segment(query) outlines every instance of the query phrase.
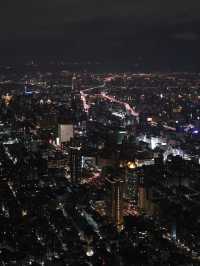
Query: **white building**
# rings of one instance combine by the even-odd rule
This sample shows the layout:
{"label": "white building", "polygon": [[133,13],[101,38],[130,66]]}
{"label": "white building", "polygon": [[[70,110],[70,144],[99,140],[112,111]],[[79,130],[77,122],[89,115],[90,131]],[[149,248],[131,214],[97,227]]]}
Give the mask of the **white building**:
{"label": "white building", "polygon": [[74,128],[72,124],[59,124],[58,127],[58,134],[59,142],[61,143],[70,141],[70,139],[74,137]]}

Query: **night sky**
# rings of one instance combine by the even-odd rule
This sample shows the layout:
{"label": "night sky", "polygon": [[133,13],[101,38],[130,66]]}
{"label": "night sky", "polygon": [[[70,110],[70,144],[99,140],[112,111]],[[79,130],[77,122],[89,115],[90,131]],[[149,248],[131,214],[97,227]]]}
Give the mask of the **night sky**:
{"label": "night sky", "polygon": [[150,58],[150,60],[167,61],[171,55],[177,59],[177,61],[193,63],[197,62],[200,40],[200,32],[199,28],[200,24],[200,2],[197,0],[170,0],[166,1],[158,0],[61,0],[19,0],[15,1],[11,0],[0,1],[0,55],[35,55],[39,56],[52,55],[63,55],[76,58],[105,59],[121,59]]}

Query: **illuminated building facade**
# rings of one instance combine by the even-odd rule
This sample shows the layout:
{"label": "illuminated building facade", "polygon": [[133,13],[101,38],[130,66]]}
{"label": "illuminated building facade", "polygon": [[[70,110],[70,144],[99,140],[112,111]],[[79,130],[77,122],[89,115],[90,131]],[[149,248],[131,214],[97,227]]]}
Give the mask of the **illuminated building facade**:
{"label": "illuminated building facade", "polygon": [[138,205],[141,210],[145,210],[146,208],[146,192],[145,188],[141,186],[142,187],[139,187],[138,201]]}
{"label": "illuminated building facade", "polygon": [[8,94],[7,94],[3,96],[2,97],[3,101],[4,100],[6,106],[8,106],[10,103],[13,97],[14,96],[12,96]]}
{"label": "illuminated building facade", "polygon": [[144,179],[141,175],[139,179],[138,195],[138,206],[140,209],[141,210],[145,211],[146,208],[147,196],[146,190],[144,184]]}
{"label": "illuminated building facade", "polygon": [[116,178],[107,178],[106,181],[106,185],[107,185],[106,189],[107,189],[107,214],[110,218],[111,220],[116,226],[119,232],[120,231],[123,229],[123,222],[124,224],[123,215],[123,203],[124,181],[120,179]]}
{"label": "illuminated building facade", "polygon": [[72,124],[59,124],[58,127],[58,134],[59,142],[62,143],[70,141],[71,137],[72,139],[74,135],[74,129]]}
{"label": "illuminated building facade", "polygon": [[136,170],[131,169],[127,169],[127,179],[126,177],[127,181],[127,188],[126,192],[127,190],[126,196],[127,198],[135,203],[139,202],[138,201],[138,176]]}
{"label": "illuminated building facade", "polygon": [[71,182],[76,184],[81,182],[81,147],[78,145],[71,145],[70,148],[70,157],[69,164],[70,170]]}

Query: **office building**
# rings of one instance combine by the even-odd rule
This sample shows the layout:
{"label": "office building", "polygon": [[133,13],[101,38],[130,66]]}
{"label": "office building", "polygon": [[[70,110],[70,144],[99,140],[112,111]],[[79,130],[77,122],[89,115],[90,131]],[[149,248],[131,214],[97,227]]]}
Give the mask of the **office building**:
{"label": "office building", "polygon": [[59,124],[58,127],[58,133],[59,143],[62,143],[69,142],[72,137],[73,139],[74,133],[74,128],[72,124]]}
{"label": "office building", "polygon": [[75,74],[74,74],[72,78],[72,92],[75,92],[77,88],[77,78]]}
{"label": "office building", "polygon": [[70,157],[69,160],[70,174],[71,178],[71,182],[75,184],[80,183],[81,179],[81,165],[82,161],[81,150],[81,146],[77,144],[73,143],[70,146],[69,153]]}
{"label": "office building", "polygon": [[108,177],[110,178],[106,178],[106,188],[107,192],[106,194],[107,214],[110,219],[116,226],[119,232],[120,231],[123,229],[123,205],[124,198],[123,200],[124,185],[124,181],[118,178],[112,178]]}

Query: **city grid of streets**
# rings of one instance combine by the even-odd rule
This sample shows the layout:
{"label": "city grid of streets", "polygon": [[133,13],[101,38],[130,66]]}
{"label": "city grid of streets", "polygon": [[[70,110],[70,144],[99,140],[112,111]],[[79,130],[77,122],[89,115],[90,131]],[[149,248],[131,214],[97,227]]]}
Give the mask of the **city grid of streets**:
{"label": "city grid of streets", "polygon": [[[19,73],[12,68],[0,76],[1,103],[0,122],[0,146],[1,150],[0,163],[1,188],[0,201],[0,221],[2,229],[0,233],[0,265],[154,265],[199,265],[200,254],[199,237],[199,227],[200,217],[198,211],[199,205],[200,185],[199,181],[200,165],[199,131],[200,123],[199,93],[200,79],[199,74],[181,73],[153,74],[118,73],[110,74],[97,74],[79,71],[75,74],[69,71],[42,71],[34,66]],[[110,221],[110,214],[107,205],[111,196],[106,181],[111,176],[121,178],[125,182],[126,190],[121,201],[123,221],[123,229],[119,231],[114,220]],[[59,125],[69,125],[73,127],[73,137],[66,141],[62,141],[70,132],[59,133]],[[80,147],[75,168],[71,166],[72,147]]]}

